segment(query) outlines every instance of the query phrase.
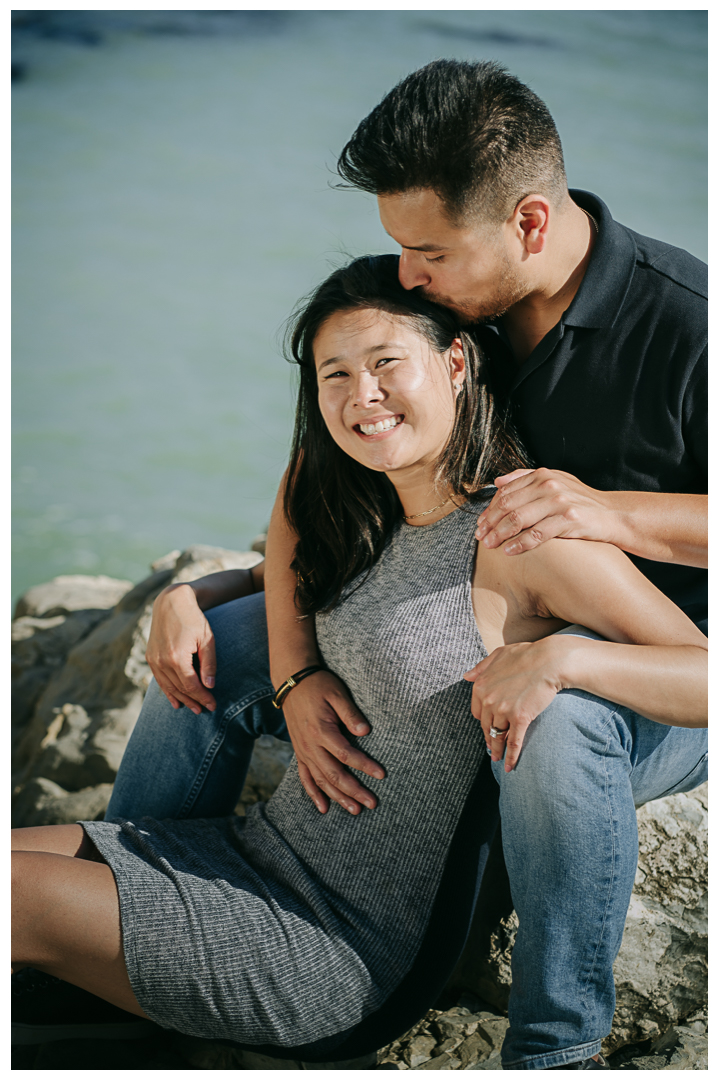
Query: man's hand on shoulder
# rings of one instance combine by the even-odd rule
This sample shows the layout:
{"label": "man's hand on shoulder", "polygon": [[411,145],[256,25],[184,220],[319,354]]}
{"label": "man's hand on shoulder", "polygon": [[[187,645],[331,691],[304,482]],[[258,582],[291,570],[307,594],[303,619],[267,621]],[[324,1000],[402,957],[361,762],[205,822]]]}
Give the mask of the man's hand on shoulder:
{"label": "man's hand on shoulder", "polygon": [[385,774],[381,766],[351,744],[343,733],[342,726],[356,736],[368,735],[371,727],[357,708],[345,684],[330,671],[317,671],[294,687],[283,704],[283,712],[298,763],[299,776],[305,790],[321,813],[326,813],[332,799],[353,815],[359,814],[362,806],[373,810],[378,800],[347,769],[354,769],[380,780]]}
{"label": "man's hand on shoulder", "polygon": [[616,542],[614,515],[607,492],[598,491],[584,484],[571,474],[556,470],[540,468],[533,470],[516,470],[494,480],[498,490],[488,507],[479,517],[476,538],[489,548],[503,547],[506,554],[513,555],[528,551],[553,538],[568,538]]}
{"label": "man's hand on shoulder", "polygon": [[488,548],[502,548],[505,554],[514,555],[531,550],[554,538],[592,540],[612,545],[628,553],[651,560],[695,567],[707,567],[707,495],[699,494],[635,491],[601,491],[588,486],[569,473],[545,468],[518,470],[496,478],[497,493],[478,520],[477,539]]}

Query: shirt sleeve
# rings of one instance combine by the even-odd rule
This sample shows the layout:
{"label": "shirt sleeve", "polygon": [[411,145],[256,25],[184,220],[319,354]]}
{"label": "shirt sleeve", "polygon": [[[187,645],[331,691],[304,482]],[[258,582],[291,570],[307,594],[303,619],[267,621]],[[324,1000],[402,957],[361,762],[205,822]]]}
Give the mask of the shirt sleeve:
{"label": "shirt sleeve", "polygon": [[689,376],[683,400],[683,435],[686,446],[695,463],[707,479],[708,471],[708,351],[706,346],[701,353]]}

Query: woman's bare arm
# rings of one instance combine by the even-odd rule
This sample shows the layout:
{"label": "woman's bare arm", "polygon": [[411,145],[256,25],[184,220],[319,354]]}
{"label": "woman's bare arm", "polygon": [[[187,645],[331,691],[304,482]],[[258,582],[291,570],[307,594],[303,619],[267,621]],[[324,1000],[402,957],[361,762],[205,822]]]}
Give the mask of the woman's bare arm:
{"label": "woman's bare arm", "polygon": [[[301,782],[320,812],[326,813],[331,799],[353,814],[359,813],[362,806],[372,809],[378,800],[346,769],[351,768],[380,779],[385,771],[375,762],[353,746],[344,735],[342,726],[358,737],[369,733],[371,727],[355,705],[345,684],[330,672],[320,671],[304,679],[287,696],[283,705],[283,712],[296,755]],[[290,567],[294,554],[297,537],[286,520],[283,508],[283,486],[281,485],[272,514],[267,540],[265,584],[271,678],[276,689],[295,672],[319,662],[313,619],[300,617],[294,603],[296,577]]]}
{"label": "woman's bare arm", "polygon": [[[562,635],[502,646],[468,674],[473,682],[473,711],[488,734],[491,724],[500,729],[509,728],[505,769],[510,772],[518,758],[527,727],[561,689],[579,688],[623,705],[658,722],[683,726],[707,725],[707,640],[678,607],[651,584],[619,549],[607,544],[552,540],[529,552],[520,560],[507,560],[504,566],[513,565],[514,588],[525,595],[528,613],[583,624],[609,640],[597,641]],[[492,741],[494,758],[501,756],[501,743]]]}

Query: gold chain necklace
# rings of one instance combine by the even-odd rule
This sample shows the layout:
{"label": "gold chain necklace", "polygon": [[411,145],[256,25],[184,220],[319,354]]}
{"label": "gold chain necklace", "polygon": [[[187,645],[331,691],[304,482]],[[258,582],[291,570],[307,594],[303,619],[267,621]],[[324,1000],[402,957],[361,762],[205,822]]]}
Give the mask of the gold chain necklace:
{"label": "gold chain necklace", "polygon": [[444,507],[452,498],[451,494],[445,501],[429,510],[424,512],[412,515],[403,515],[404,520],[408,521],[409,520],[427,516]]}

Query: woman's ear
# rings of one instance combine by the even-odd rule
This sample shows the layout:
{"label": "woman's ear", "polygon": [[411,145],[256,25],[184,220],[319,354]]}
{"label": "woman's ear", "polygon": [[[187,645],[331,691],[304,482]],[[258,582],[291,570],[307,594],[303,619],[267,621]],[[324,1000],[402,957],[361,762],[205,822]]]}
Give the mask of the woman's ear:
{"label": "woman's ear", "polygon": [[466,375],[466,366],[462,341],[458,336],[453,341],[450,350],[450,372],[453,385],[458,393],[464,384]]}

